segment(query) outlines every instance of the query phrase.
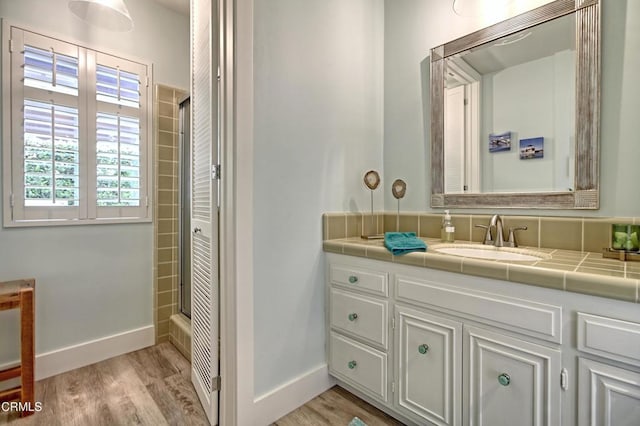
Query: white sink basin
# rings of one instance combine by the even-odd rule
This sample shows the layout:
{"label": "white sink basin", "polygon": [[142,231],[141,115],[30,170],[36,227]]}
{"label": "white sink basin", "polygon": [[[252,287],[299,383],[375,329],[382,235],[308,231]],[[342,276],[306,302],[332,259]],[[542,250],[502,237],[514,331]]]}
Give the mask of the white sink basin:
{"label": "white sink basin", "polygon": [[491,260],[516,261],[537,261],[552,258],[549,254],[527,249],[503,247],[500,248],[487,245],[463,244],[437,244],[429,247],[429,251],[457,256]]}

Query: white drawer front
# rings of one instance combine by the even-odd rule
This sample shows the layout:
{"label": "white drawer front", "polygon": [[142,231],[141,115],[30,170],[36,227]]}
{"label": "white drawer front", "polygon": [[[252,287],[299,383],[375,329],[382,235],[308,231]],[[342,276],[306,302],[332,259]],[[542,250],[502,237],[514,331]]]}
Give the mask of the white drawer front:
{"label": "white drawer front", "polygon": [[577,344],[579,350],[585,352],[638,366],[640,366],[640,324],[638,323],[625,321],[583,313],[578,313],[577,318],[578,335]]}
{"label": "white drawer front", "polygon": [[329,367],[331,374],[372,396],[387,402],[387,355],[379,351],[332,332],[330,339],[330,352]]}
{"label": "white drawer front", "polygon": [[423,281],[405,277],[396,277],[396,299],[410,303],[418,303],[437,308],[442,308],[446,311],[452,313],[523,334],[560,344],[562,340],[562,307],[534,302],[487,293],[452,287],[442,284]]}
{"label": "white drawer front", "polygon": [[387,350],[388,346],[388,314],[388,302],[370,297],[352,293],[333,288],[330,291],[330,317],[331,327],[364,339]]}
{"label": "white drawer front", "polygon": [[388,274],[384,272],[374,271],[342,265],[330,265],[330,281],[334,284],[354,290],[360,291],[383,296],[388,296]]}

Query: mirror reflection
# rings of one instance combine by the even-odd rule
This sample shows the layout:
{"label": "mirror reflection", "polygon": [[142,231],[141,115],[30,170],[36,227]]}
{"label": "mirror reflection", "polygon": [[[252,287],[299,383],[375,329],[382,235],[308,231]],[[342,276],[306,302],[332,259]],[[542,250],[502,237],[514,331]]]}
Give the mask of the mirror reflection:
{"label": "mirror reflection", "polygon": [[447,57],[444,62],[444,192],[450,194],[476,193],[573,191],[575,167],[576,55],[575,16],[570,14]]}

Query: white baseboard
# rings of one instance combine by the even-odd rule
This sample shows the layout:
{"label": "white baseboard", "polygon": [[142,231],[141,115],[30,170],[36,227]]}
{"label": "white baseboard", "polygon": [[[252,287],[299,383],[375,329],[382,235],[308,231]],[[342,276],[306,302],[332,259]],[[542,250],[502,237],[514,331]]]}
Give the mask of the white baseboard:
{"label": "white baseboard", "polygon": [[[39,380],[98,362],[120,355],[151,346],[155,343],[155,326],[148,326],[89,341],[44,353],[35,356],[35,380]],[[0,366],[0,369],[19,364],[19,360]]]}
{"label": "white baseboard", "polygon": [[254,399],[253,419],[255,425],[268,425],[294,410],[335,385],[335,380],[328,373],[328,366],[324,364],[300,376],[269,392]]}

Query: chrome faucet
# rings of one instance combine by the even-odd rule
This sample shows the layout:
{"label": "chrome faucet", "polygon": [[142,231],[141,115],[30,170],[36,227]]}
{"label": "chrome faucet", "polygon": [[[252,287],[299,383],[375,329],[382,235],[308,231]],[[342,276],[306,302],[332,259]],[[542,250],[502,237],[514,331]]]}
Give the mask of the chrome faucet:
{"label": "chrome faucet", "polygon": [[[500,215],[496,214],[490,218],[489,225],[475,225],[476,227],[485,228],[485,234],[483,244],[488,245],[493,245],[497,247],[502,247],[506,246],[511,247],[517,247],[517,243],[515,233],[518,230],[527,230],[526,226],[511,228],[510,227],[508,237],[505,241],[504,234],[504,226],[503,221]],[[492,232],[495,228],[495,237],[493,232]]]}
{"label": "chrome faucet", "polygon": [[505,242],[504,239],[503,222],[501,216],[494,214],[490,220],[489,227],[490,228],[494,227],[496,232],[494,244],[497,247],[503,247]]}

